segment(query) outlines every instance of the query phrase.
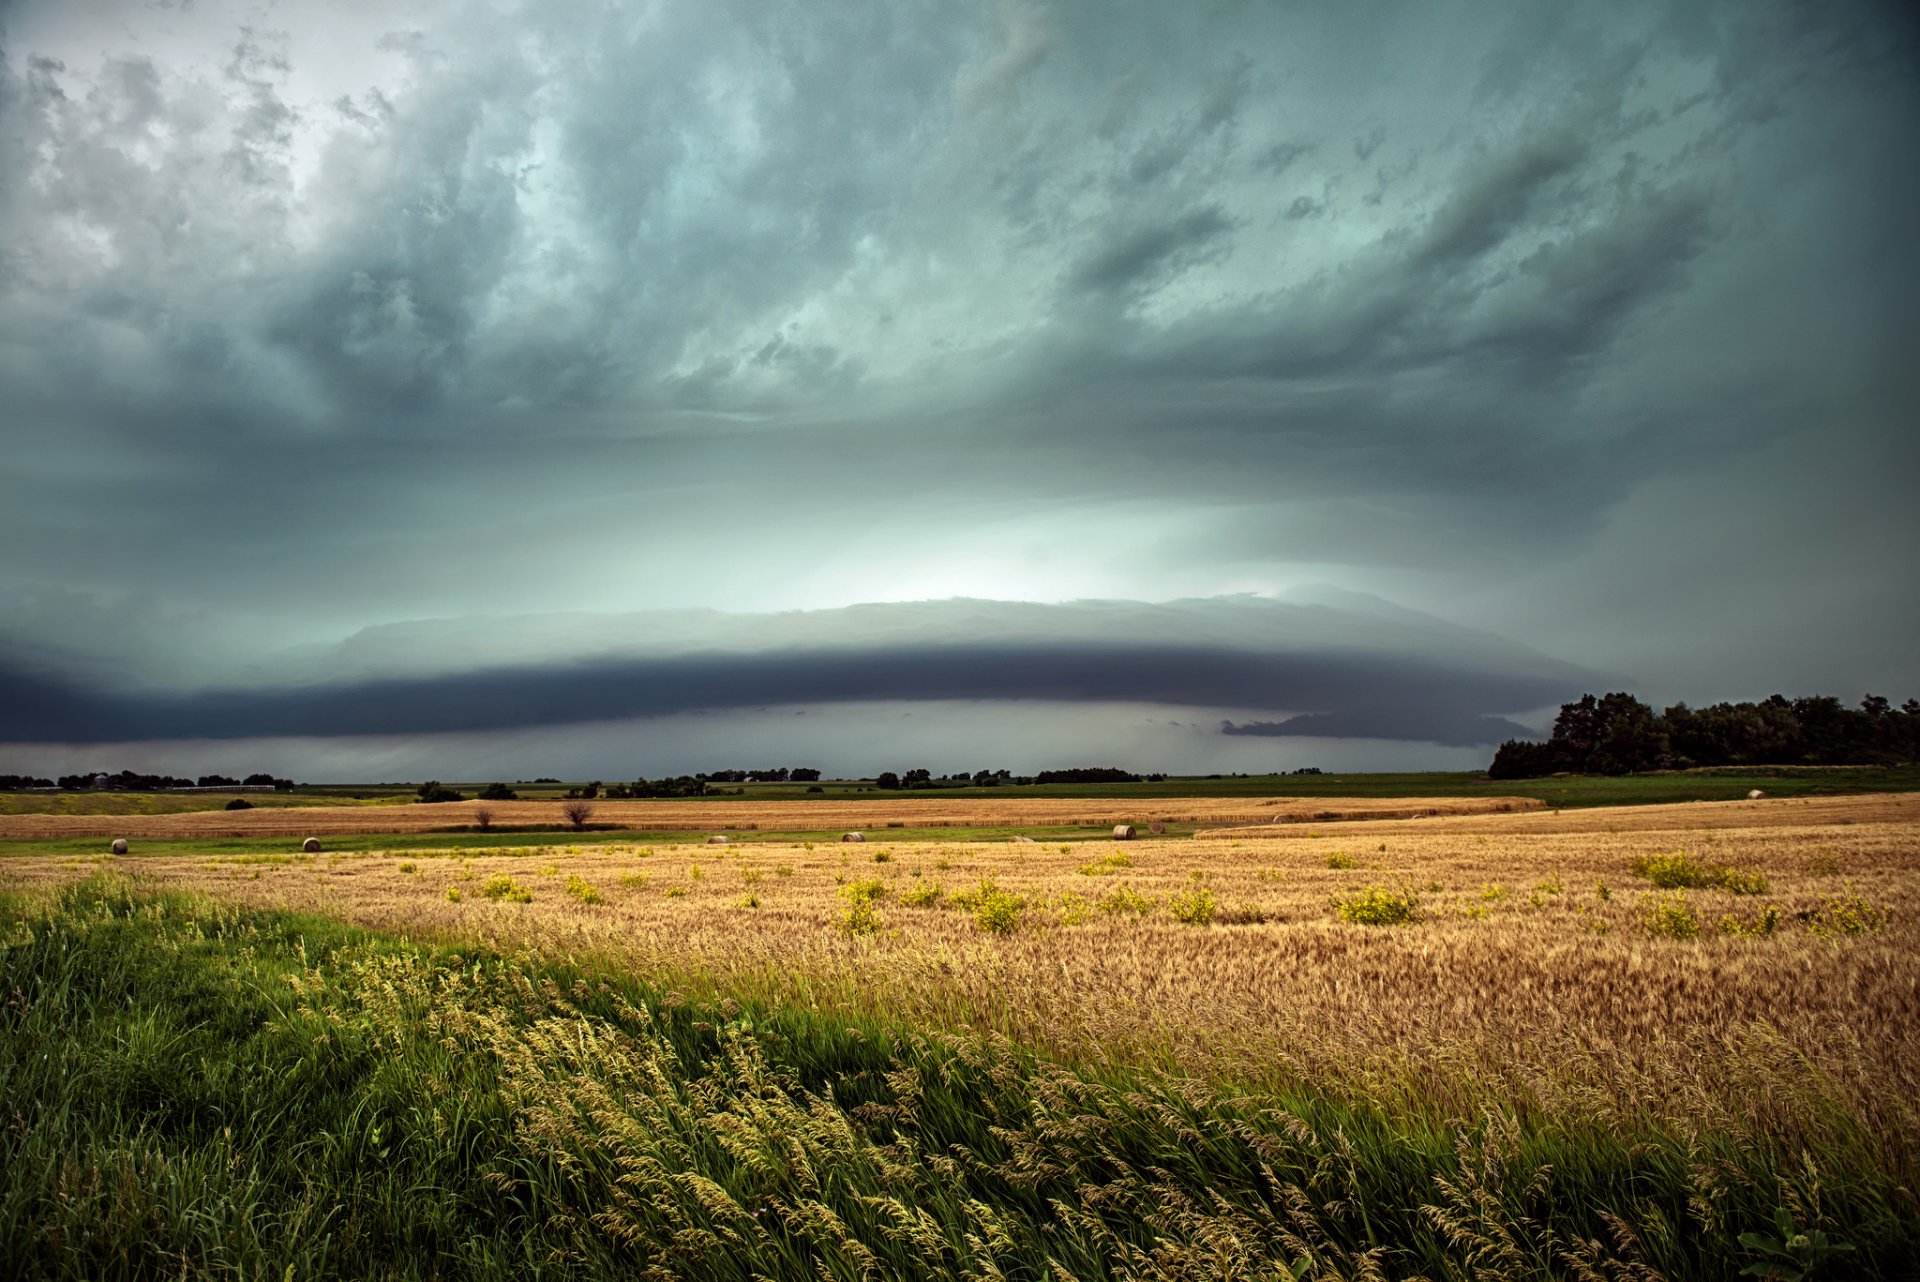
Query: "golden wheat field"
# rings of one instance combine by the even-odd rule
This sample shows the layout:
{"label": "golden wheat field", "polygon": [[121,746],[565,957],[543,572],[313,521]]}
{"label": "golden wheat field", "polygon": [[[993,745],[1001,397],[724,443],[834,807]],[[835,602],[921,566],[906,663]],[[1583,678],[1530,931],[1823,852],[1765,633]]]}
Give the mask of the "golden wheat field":
{"label": "golden wheat field", "polygon": [[[751,994],[828,1011],[883,1013],[932,1027],[998,1032],[1076,1060],[1145,1063],[1247,1084],[1293,1080],[1399,1097],[1439,1118],[1470,1115],[1485,1102],[1602,1120],[1654,1116],[1679,1125],[1793,1132],[1807,1117],[1848,1115],[1900,1169],[1911,1169],[1920,1120],[1920,833],[1911,801],[1868,797],[1739,810],[1663,806],[1667,828],[1641,831],[1625,810],[1554,817],[1575,831],[1455,831],[1436,819],[1330,827],[1289,840],[1144,840],[1132,842],[662,845],[557,843],[511,850],[152,857],[118,862],[138,880],[262,906],[289,907],[412,935],[614,962],[701,995]],[[88,875],[100,860],[0,859],[0,876],[44,886]],[[1661,860],[1706,878],[1691,890],[1654,886],[1642,861]],[[1750,826],[1706,826],[1702,815],[1766,816]]]}
{"label": "golden wheat field", "polygon": [[[1150,822],[1227,824],[1324,822],[1517,812],[1544,808],[1538,799],[1517,797],[1388,799],[1216,797],[1117,799],[1033,798],[883,798],[847,801],[598,800],[591,802],[591,824],[641,831],[883,830],[889,828],[1100,826]],[[99,836],[157,839],[365,834],[431,831],[476,826],[483,812],[489,823],[503,827],[568,825],[564,801],[524,801],[386,805],[353,805],[136,815],[0,814],[0,839],[51,839]]]}

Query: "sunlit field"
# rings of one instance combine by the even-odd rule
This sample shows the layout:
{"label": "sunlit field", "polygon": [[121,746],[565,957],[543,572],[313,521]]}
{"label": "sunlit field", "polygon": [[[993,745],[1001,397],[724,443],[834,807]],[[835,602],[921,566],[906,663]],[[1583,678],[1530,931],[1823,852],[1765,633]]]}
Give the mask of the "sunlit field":
{"label": "sunlit field", "polygon": [[[247,1141],[223,1138],[230,1106],[177,1101],[198,1086],[142,1076],[127,1065],[162,1053],[162,1027],[252,1056],[369,1110],[320,1147],[357,1181],[375,1143],[475,1183],[456,1208],[529,1226],[545,1260],[587,1274],[629,1263],[677,1275],[1210,1276],[1729,1276],[1767,1254],[1739,1236],[1821,1227],[1826,1276],[1908,1267],[1920,1235],[1920,927],[1920,797],[1866,797],[1352,822],[1298,820],[1180,840],[906,842],[596,843],[590,834],[501,849],[301,851],[283,840],[233,854],[1,859],[14,921],[5,955],[13,1046],[102,1055],[116,1123],[93,1122],[21,1056],[6,1088],[35,1109],[1,1142],[16,1180],[1,1227],[18,1250],[81,1231],[81,1207],[130,1241],[114,1180],[309,1133],[294,1096]],[[457,1274],[509,1274],[521,1265],[402,1210],[344,1197],[359,1232],[300,1262],[371,1260],[401,1241],[463,1259]],[[44,1004],[127,1001],[149,965],[182,972],[191,1018],[157,999],[120,1034],[62,1024]],[[191,1257],[291,1264],[320,1237],[274,1246],[260,1224],[216,1241],[184,1220],[167,1230]],[[227,1196],[226,1176],[166,1196]]]}

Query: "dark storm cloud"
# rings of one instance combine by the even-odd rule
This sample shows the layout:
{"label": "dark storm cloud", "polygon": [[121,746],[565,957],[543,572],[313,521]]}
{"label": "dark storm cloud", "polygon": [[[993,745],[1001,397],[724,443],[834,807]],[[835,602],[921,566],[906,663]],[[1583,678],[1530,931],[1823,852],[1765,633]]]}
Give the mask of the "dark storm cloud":
{"label": "dark storm cloud", "polygon": [[[1464,2],[1379,14],[1257,5],[1200,14],[1151,4],[812,4],[420,6],[404,25],[353,6],[282,5],[272,25],[209,0],[185,11],[16,3],[0,36],[0,392],[7,407],[0,495],[1,594],[77,590],[126,627],[148,593],[240,651],[427,615],[743,600],[790,590],[807,603],[992,589],[1003,566],[1036,596],[1084,596],[1089,573],[1134,596],[1270,588],[1331,567],[1532,636],[1667,636],[1775,683],[1823,644],[1803,634],[1764,650],[1723,601],[1801,594],[1816,615],[1886,633],[1891,549],[1920,537],[1896,479],[1911,471],[1919,252],[1907,226],[1917,128],[1913,27],[1887,6],[1757,2],[1514,10]],[[1703,529],[1752,557],[1688,556]],[[1641,593],[1656,548],[1661,590]]]}
{"label": "dark storm cloud", "polygon": [[[1061,703],[1125,701],[1193,706],[1293,709],[1366,707],[1366,713],[1324,716],[1308,734],[1468,742],[1495,741],[1457,738],[1463,727],[1495,724],[1471,717],[1472,710],[1533,708],[1570,692],[1566,681],[1451,669],[1443,664],[1347,654],[1262,654],[1209,646],[1139,649],[1094,646],[1018,647],[972,645],[884,650],[693,656],[498,670],[287,689],[148,695],[88,692],[39,675],[0,672],[0,742],[128,742],[142,739],[308,737],[498,730],[780,704],[952,700],[1041,700]],[[1278,733],[1271,727],[1240,727],[1229,733]]]}

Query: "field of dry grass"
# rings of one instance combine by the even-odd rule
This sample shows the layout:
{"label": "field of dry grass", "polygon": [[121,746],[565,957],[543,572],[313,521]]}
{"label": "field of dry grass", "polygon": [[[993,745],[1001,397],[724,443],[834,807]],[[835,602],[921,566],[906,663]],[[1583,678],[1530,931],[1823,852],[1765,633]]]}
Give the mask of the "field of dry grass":
{"label": "field of dry grass", "polygon": [[[1224,824],[1325,822],[1542,810],[1539,800],[1517,797],[1392,799],[1219,797],[1111,799],[1039,798],[919,798],[883,795],[871,800],[766,801],[642,800],[593,801],[590,823],[642,831],[698,831],[884,830],[890,827],[939,828],[970,827],[1032,828],[1153,822]],[[476,824],[480,810],[497,826],[567,826],[562,801],[530,801],[357,805],[133,815],[0,813],[0,839],[260,837],[430,831]]]}
{"label": "field of dry grass", "polygon": [[[1670,1124],[1791,1134],[1814,1118],[1849,1117],[1899,1171],[1920,1167],[1920,828],[1910,802],[1860,798],[1746,808],[1684,807],[1687,829],[1640,830],[1624,815],[1518,816],[1459,832],[1446,819],[1346,826],[1284,842],[1233,840],[1015,845],[1001,842],[646,847],[563,843],[511,851],[240,856],[122,861],[138,880],[424,936],[609,961],[701,994],[751,994],[826,1012],[886,1013],[932,1028],[997,1032],[1076,1060],[1151,1064],[1235,1082],[1299,1081],[1403,1100],[1438,1117],[1469,1116],[1486,1104],[1608,1121],[1655,1116]],[[1634,871],[1636,859],[1681,853],[1699,870],[1732,869],[1709,888],[1661,889]],[[94,860],[0,859],[0,877],[44,886],[87,875]],[[1342,918],[1347,915],[1412,918],[1379,926]],[[1730,827],[1708,817],[1738,814],[1762,821]],[[1572,831],[1511,830],[1558,820]]]}

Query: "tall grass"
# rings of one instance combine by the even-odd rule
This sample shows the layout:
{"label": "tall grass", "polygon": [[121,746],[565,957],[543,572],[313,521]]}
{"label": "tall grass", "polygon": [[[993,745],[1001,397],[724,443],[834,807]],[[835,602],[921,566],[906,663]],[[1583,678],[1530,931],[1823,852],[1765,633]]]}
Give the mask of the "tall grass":
{"label": "tall grass", "polygon": [[430,948],[313,919],[131,892],[124,883],[96,878],[41,909],[0,901],[0,1101],[0,1258],[20,1277],[1218,1278],[1731,1276],[1751,1255],[1738,1236],[1788,1219],[1856,1247],[1848,1266],[1887,1275],[1920,1264],[1920,1230],[1887,1175],[1856,1152],[1783,1153],[1707,1135],[1524,1124],[1497,1112],[1443,1126],[1315,1092],[1240,1094],[1140,1072],[1071,1071],[1002,1040],[935,1036],[898,1026],[719,998],[695,1002],[631,979],[503,954]]}

